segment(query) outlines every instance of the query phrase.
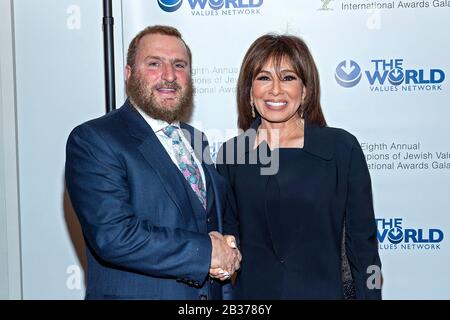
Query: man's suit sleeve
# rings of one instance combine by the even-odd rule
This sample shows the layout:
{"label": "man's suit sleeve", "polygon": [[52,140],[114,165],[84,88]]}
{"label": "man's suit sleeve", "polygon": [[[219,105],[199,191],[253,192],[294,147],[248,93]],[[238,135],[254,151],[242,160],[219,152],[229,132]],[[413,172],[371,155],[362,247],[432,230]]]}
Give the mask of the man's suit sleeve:
{"label": "man's suit sleeve", "polygon": [[130,203],[130,190],[127,182],[128,178],[125,165],[110,147],[105,139],[87,123],[74,129],[67,142],[65,175],[67,188],[74,208],[80,221],[84,235],[89,245],[101,259],[113,265],[133,271],[159,277],[172,277],[198,284],[202,283],[208,274],[211,258],[212,245],[208,235],[180,229],[175,229],[153,225],[146,220],[142,220],[137,218]]}
{"label": "man's suit sleeve", "polygon": [[354,138],[351,154],[348,182],[348,192],[346,210],[346,234],[345,238],[346,248],[346,253],[348,257],[354,281],[357,299],[381,299],[381,289],[369,289],[367,281],[372,274],[371,272],[367,273],[369,266],[376,266],[381,269],[381,263],[378,252],[377,231],[373,207],[373,203],[370,177],[365,158],[358,141]]}

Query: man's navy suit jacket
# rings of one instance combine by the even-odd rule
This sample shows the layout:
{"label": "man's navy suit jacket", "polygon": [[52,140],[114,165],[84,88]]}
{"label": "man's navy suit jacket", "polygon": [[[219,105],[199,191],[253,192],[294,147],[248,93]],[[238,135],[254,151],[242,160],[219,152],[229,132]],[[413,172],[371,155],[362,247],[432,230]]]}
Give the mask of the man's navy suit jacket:
{"label": "man's navy suit jacket", "polygon": [[[86,299],[199,299],[199,294],[205,291],[211,259],[212,245],[206,230],[206,215],[195,211],[186,190],[184,178],[163,147],[151,128],[128,100],[121,108],[97,119],[84,123],[73,130],[67,142],[66,175],[66,185],[74,208],[81,224],[87,247],[88,265]],[[203,168],[210,182],[209,202],[213,196],[218,222],[218,231],[223,232],[222,214],[226,204],[226,182],[216,171],[213,164],[202,161]],[[201,149],[194,148],[199,159],[203,159],[199,153],[209,156],[207,140],[202,138]],[[193,137],[204,135],[187,124],[180,125]]]}

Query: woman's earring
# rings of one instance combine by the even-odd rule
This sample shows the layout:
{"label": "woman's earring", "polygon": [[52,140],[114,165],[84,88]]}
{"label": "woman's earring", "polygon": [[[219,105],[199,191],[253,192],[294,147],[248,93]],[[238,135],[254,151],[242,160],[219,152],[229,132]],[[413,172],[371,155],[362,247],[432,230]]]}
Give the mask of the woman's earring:
{"label": "woman's earring", "polygon": [[252,110],[252,117],[255,118],[256,117],[255,110],[255,106],[253,102],[251,102]]}

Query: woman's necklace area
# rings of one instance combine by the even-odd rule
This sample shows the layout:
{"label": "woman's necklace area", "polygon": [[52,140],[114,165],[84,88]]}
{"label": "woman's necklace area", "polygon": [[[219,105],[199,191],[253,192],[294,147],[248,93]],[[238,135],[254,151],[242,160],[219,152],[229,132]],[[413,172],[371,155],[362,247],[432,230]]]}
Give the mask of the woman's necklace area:
{"label": "woman's necklace area", "polygon": [[[281,134],[280,134],[282,130],[278,129],[274,129],[258,128],[255,147],[259,145],[261,142],[265,141],[272,150],[275,148],[282,147],[280,143],[281,141]],[[296,133],[298,129],[302,129],[304,125],[304,120],[301,118],[297,119],[290,129],[289,128],[286,134],[283,134],[283,141],[288,141],[291,136]],[[270,135],[268,134],[270,131]]]}

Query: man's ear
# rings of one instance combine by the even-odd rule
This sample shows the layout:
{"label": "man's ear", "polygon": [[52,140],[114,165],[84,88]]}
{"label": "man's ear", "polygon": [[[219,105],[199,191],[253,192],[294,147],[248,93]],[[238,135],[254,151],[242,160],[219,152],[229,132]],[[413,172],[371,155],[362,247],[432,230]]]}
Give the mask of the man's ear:
{"label": "man's ear", "polygon": [[126,81],[128,81],[131,76],[132,70],[131,66],[127,65],[126,64],[125,73]]}

